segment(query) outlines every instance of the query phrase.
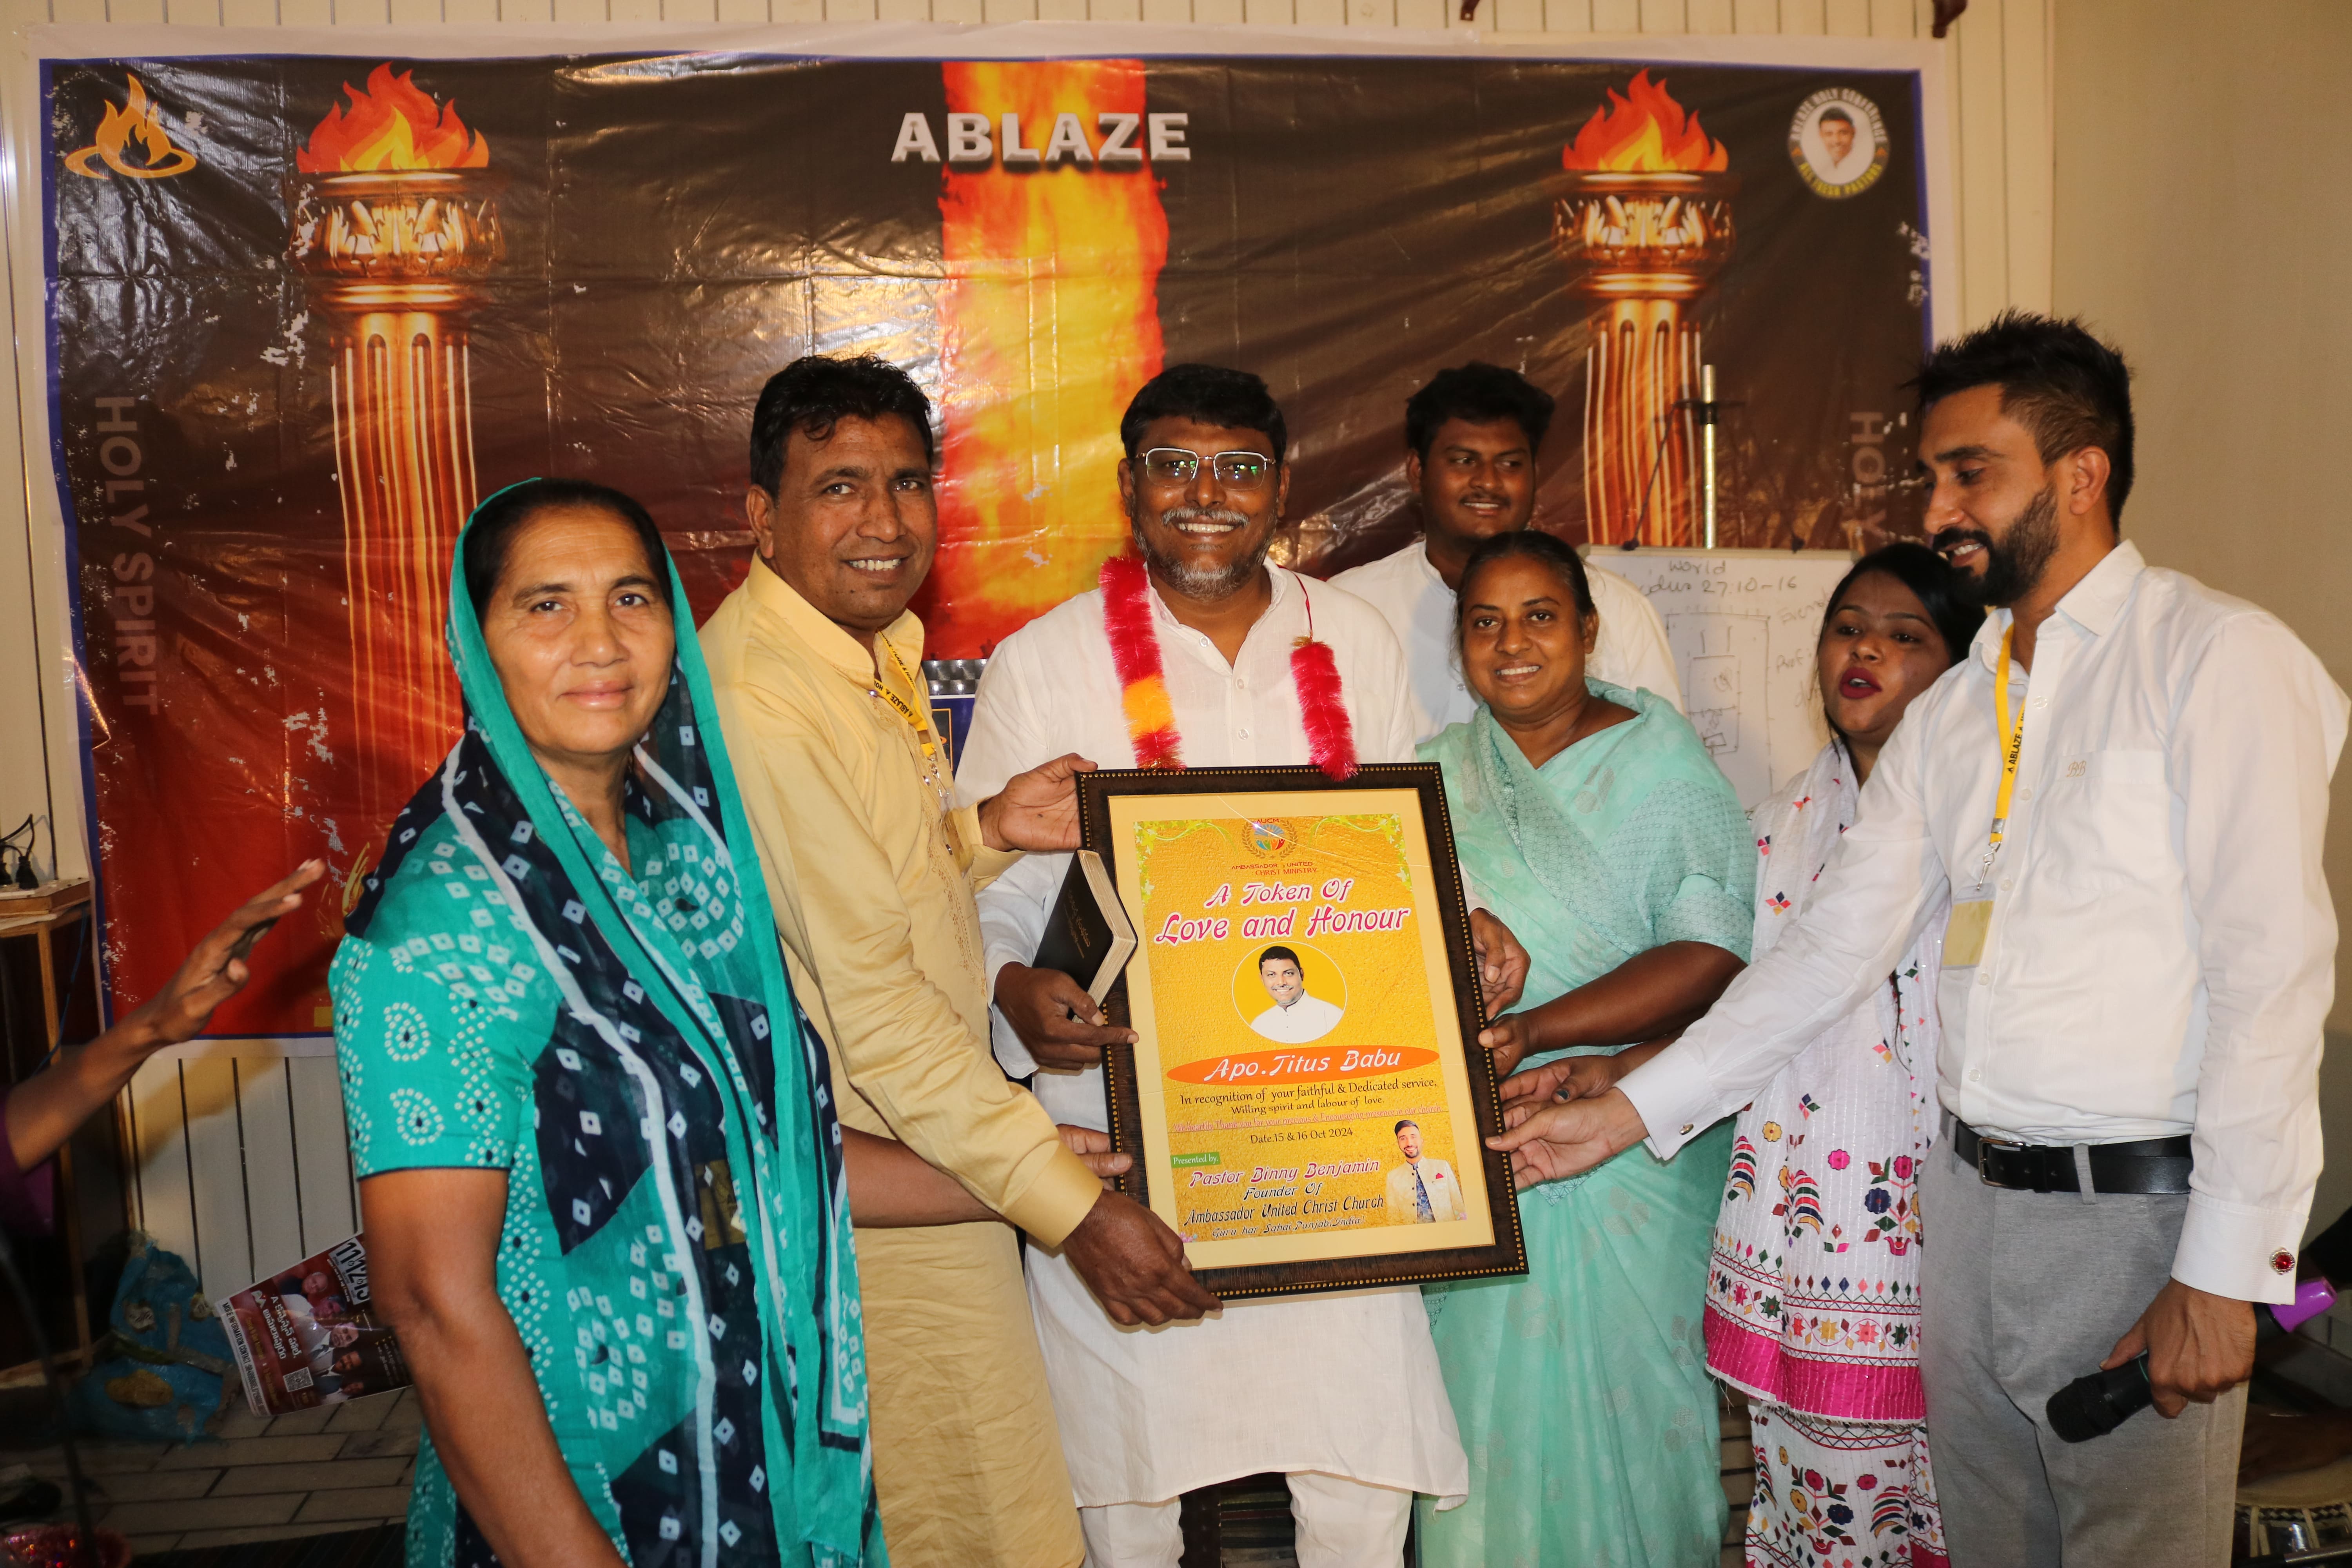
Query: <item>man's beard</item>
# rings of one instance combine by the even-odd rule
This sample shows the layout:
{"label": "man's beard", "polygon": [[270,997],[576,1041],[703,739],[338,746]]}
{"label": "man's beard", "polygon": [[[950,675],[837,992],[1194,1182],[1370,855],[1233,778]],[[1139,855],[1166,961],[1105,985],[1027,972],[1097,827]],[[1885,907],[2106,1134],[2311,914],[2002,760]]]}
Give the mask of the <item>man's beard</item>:
{"label": "man's beard", "polygon": [[1936,535],[1932,546],[1941,554],[1962,542],[1974,542],[1983,549],[1985,563],[1981,575],[1961,574],[1960,593],[1989,608],[2011,605],[2031,592],[2038,584],[2059,542],[2055,520],[2056,501],[2054,488],[2045,488],[2021,513],[2000,543],[1981,530],[1945,529]]}
{"label": "man's beard", "polygon": [[[1140,526],[1132,529],[1152,572],[1192,599],[1213,602],[1228,597],[1246,586],[1258,573],[1273,542],[1271,529],[1255,549],[1220,571],[1206,568],[1161,553]],[[1162,525],[1171,529],[1190,521],[1230,523],[1245,531],[1251,525],[1251,519],[1232,509],[1184,506],[1171,509],[1161,514]]]}

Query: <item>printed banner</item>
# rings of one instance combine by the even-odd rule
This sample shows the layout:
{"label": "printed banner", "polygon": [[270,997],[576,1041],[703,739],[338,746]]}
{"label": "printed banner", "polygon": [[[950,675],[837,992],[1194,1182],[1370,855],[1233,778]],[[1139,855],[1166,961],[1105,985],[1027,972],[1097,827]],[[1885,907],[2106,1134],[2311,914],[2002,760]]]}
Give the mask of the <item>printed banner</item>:
{"label": "printed banner", "polygon": [[[1520,369],[1559,403],[1541,461],[1538,523],[1580,542],[1691,544],[1702,524],[1699,389],[1716,370],[1722,544],[1864,546],[1918,529],[1904,382],[1930,332],[1927,114],[1919,70],[1835,65],[1921,57],[1732,39],[1717,61],[1567,58],[1449,47],[1378,54],[1302,37],[1286,53],[1204,54],[1202,34],[1140,28],[1087,32],[1118,58],[991,58],[1061,32],[901,28],[887,36],[899,58],[842,58],[842,35],[759,34],[766,49],[473,58],[236,53],[47,58],[43,81],[52,423],[74,565],[109,980],[118,999],[147,995],[236,896],[313,853],[351,884],[461,722],[442,634],[451,542],[481,494],[539,473],[602,479],[644,498],[675,546],[698,616],[745,569],[749,414],[763,380],[798,353],[873,352],[908,367],[936,398],[940,427],[942,550],[919,605],[938,658],[980,659],[1023,622],[1085,587],[1127,535],[1115,489],[1118,414],[1145,378],[1180,360],[1240,364],[1270,380],[1294,434],[1288,562],[1325,573],[1402,546],[1416,525],[1402,474],[1403,400],[1438,369],[1476,357]],[[259,978],[215,1021],[228,1035],[314,1033],[331,1023],[323,971],[340,925],[331,899],[259,955]]]}

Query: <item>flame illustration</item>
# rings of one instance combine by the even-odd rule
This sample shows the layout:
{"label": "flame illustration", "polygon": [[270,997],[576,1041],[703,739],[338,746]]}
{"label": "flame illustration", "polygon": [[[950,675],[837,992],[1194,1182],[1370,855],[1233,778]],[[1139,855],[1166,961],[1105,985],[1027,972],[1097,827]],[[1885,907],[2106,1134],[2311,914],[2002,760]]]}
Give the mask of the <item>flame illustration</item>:
{"label": "flame illustration", "polygon": [[[197,166],[195,154],[173,143],[163,123],[159,107],[149,100],[141,79],[131,75],[126,105],[119,109],[110,102],[91,144],[68,154],[65,161],[69,171],[100,181],[110,178],[105,169],[133,179],[156,179],[183,174]],[[134,141],[143,152],[143,160],[136,164],[126,160],[123,153]],[[106,169],[96,167],[93,161],[101,161]]]}
{"label": "flame illustration", "polygon": [[413,71],[394,76],[388,62],[371,71],[365,91],[343,84],[352,100],[348,112],[340,105],[332,107],[314,130],[308,147],[297,151],[297,168],[306,174],[393,170],[397,171],[485,167],[488,162],[487,140],[463,124],[453,104],[442,106],[413,83]]}
{"label": "flame illustration", "polygon": [[1570,171],[1622,173],[1717,172],[1727,169],[1727,150],[1703,132],[1696,113],[1687,113],[1666,91],[1663,82],[1652,84],[1644,68],[1633,77],[1624,96],[1610,89],[1608,107],[1595,111],[1563,153],[1563,166]]}
{"label": "flame illustration", "polygon": [[[1168,253],[1168,223],[1150,166],[1064,163],[1039,169],[946,169],[940,200],[946,274],[939,302],[945,426],[940,548],[923,605],[936,658],[978,657],[1036,614],[1093,585],[1103,560],[1123,549],[1129,533],[1117,489],[1119,417],[1137,389],[1162,366],[1156,282]],[[1016,112],[1033,146],[1064,112],[1075,115],[1095,142],[1099,113],[1143,113],[1146,82],[1139,60],[948,63],[942,66],[949,110],[986,114],[992,127]]]}

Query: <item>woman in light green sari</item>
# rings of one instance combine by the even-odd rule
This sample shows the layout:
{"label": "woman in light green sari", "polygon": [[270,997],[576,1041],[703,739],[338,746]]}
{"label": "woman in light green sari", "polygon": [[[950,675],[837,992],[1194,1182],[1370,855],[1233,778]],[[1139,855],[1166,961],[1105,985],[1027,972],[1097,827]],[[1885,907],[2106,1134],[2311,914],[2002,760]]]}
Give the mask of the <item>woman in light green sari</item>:
{"label": "woman in light green sari", "polygon": [[[1492,539],[1470,557],[1458,588],[1457,646],[1480,711],[1420,749],[1442,766],[1462,866],[1485,904],[1523,938],[1533,961],[1521,1009],[1481,1037],[1503,1074],[1581,1054],[1596,1058],[1559,1091],[1597,1092],[1649,1053],[1638,1044],[1671,1035],[1704,1013],[1747,959],[1754,849],[1738,800],[1686,721],[1661,698],[1586,679],[1583,666],[1599,627],[1580,561],[1555,538],[1528,531]],[[1728,1125],[1664,1163],[1639,1153],[1573,1180],[1529,1186],[1519,1197],[1529,1274],[1428,1289],[1434,1338],[1472,1468],[1469,1502],[1442,1515],[1423,1502],[1419,1522],[1423,1568],[1690,1568],[1715,1562],[1727,1512],[1718,1478],[1717,1406],[1702,1340],[1705,1270],[1728,1154]]]}

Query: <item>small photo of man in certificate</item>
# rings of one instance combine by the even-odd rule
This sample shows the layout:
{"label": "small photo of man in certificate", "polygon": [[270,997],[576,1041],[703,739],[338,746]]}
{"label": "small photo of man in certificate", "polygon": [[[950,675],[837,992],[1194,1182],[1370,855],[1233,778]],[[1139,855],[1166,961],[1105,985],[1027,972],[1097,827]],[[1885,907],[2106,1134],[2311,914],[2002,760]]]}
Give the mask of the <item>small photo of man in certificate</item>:
{"label": "small photo of man in certificate", "polygon": [[1388,1173],[1386,1206],[1389,1224],[1434,1223],[1468,1217],[1458,1183],[1448,1161],[1423,1156],[1421,1131],[1415,1122],[1405,1119],[1395,1123],[1394,1133],[1405,1163]]}
{"label": "small photo of man in certificate", "polygon": [[1307,993],[1300,959],[1291,948],[1275,945],[1264,951],[1259,959],[1259,978],[1275,1004],[1252,1020],[1249,1026],[1260,1036],[1280,1044],[1305,1044],[1319,1038],[1336,1027],[1343,1016],[1343,1008]]}

